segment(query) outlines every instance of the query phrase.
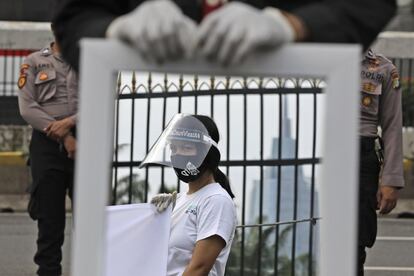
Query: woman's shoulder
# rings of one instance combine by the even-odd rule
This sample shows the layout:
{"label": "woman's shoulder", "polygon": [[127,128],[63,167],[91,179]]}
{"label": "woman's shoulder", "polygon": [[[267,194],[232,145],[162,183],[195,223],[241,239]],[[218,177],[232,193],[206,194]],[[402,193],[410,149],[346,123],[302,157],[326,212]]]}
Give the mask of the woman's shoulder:
{"label": "woman's shoulder", "polygon": [[208,198],[213,198],[219,200],[220,200],[220,198],[224,197],[233,202],[232,198],[229,195],[225,189],[221,187],[222,186],[218,183],[212,183],[208,185],[207,185],[205,190],[203,192],[203,197]]}
{"label": "woman's shoulder", "polygon": [[212,184],[209,184],[209,189],[205,191],[205,192],[202,197],[202,205],[225,205],[231,207],[235,207],[233,199],[230,197],[226,190],[223,189],[220,184],[216,183]]}

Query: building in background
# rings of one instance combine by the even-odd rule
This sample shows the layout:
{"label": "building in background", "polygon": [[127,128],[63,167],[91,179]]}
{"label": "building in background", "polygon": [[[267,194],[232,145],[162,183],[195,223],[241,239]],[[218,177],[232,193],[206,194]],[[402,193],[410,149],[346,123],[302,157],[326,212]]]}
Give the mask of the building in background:
{"label": "building in background", "polygon": [[[313,217],[318,217],[318,194],[316,188],[313,192],[314,207],[313,214],[311,214],[312,198],[312,193],[311,180],[304,175],[303,167],[298,166],[297,171],[296,186],[295,183],[295,166],[281,166],[280,184],[278,182],[279,174],[278,166],[264,168],[262,212],[263,216],[262,223],[271,223],[305,219]],[[287,103],[285,98],[282,122],[282,150],[281,155],[282,159],[290,159],[295,158],[296,139],[292,138],[291,127],[291,121],[288,117]],[[259,222],[260,206],[260,194],[261,180],[254,180],[250,201],[249,215],[246,219],[247,224],[254,224]],[[300,256],[309,253],[309,222],[296,224],[296,238],[295,255]],[[290,229],[288,235],[284,237],[288,242],[279,245],[281,255],[290,256],[292,249],[293,228],[293,224],[288,224],[280,227],[280,232],[289,227]],[[273,138],[272,145],[272,154],[271,159],[278,159],[279,155],[279,138]],[[278,192],[280,189],[280,200],[279,219],[277,216]],[[275,235],[272,235],[268,242],[274,243],[274,239]],[[314,232],[314,238],[317,239],[318,233]],[[314,239],[313,245],[317,244]]]}

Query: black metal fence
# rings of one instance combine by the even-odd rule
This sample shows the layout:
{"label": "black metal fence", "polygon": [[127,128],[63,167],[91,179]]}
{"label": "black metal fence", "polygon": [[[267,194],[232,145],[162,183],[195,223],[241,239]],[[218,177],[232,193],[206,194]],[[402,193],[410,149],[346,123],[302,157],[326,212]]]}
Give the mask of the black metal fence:
{"label": "black metal fence", "polygon": [[0,49],[0,71],[0,125],[24,125],[26,124],[19,114],[18,104],[17,97],[17,90],[18,92],[17,82],[19,75],[20,66],[25,56],[32,52],[31,50],[20,50]]}
{"label": "black metal fence", "polygon": [[[314,80],[271,78],[267,79],[245,78],[158,75],[142,73],[124,73],[118,77],[118,99],[116,106],[115,146],[112,198],[114,204],[146,202],[150,196],[160,192],[185,189],[185,183],[180,183],[172,170],[163,167],[138,170],[140,161],[166,125],[173,114],[182,112],[212,116],[220,129],[221,139],[220,144],[222,157],[220,165],[229,177],[236,196],[239,223],[227,269],[227,275],[315,275],[317,258],[317,226],[318,215],[316,171],[320,163],[317,137],[320,137],[322,110],[317,104],[323,101],[322,82]],[[130,85],[124,85],[126,74],[130,80]]]}
{"label": "black metal fence", "polygon": [[398,69],[400,74],[403,97],[402,103],[403,107],[403,125],[407,127],[410,126],[414,126],[414,65],[414,59],[391,59]]}
{"label": "black metal fence", "polygon": [[17,86],[17,82],[19,75],[20,65],[22,64],[24,57],[31,53],[34,50],[28,50],[26,49],[22,50],[4,49],[0,49],[0,68],[2,69],[0,72],[0,96],[17,96],[18,87]]}

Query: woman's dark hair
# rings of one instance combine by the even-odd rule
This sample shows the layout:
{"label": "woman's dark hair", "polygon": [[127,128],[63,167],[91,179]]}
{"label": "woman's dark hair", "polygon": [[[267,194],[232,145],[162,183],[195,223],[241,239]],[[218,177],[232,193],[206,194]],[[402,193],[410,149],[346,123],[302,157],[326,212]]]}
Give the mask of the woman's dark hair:
{"label": "woman's dark hair", "polygon": [[[231,189],[229,181],[227,177],[218,167],[220,159],[220,152],[216,147],[212,146],[209,151],[204,162],[205,162],[208,168],[213,172],[215,181],[216,181],[227,191],[231,198],[235,197]],[[193,115],[193,117],[197,118],[206,128],[208,132],[210,137],[217,143],[219,142],[219,134],[218,129],[214,121],[210,117],[201,115]]]}

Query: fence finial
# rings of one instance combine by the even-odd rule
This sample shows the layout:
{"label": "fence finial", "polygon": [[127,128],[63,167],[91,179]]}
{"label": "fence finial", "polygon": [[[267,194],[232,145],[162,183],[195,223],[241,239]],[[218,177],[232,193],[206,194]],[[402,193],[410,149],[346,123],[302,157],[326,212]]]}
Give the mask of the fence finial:
{"label": "fence finial", "polygon": [[119,95],[121,91],[122,79],[122,72],[120,71],[118,72],[117,83],[117,95]]}
{"label": "fence finial", "polygon": [[133,71],[132,76],[132,82],[131,80],[132,86],[132,93],[136,93],[136,75],[135,71]]}

